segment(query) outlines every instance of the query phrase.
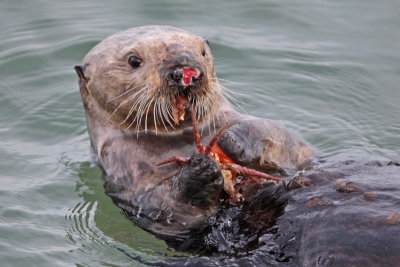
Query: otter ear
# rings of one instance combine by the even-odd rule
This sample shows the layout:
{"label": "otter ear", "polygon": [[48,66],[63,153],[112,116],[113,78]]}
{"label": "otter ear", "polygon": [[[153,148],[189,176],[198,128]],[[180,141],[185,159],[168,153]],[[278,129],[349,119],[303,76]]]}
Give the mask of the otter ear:
{"label": "otter ear", "polygon": [[86,76],[85,78],[84,72],[87,66],[85,65],[76,65],[74,68],[77,73],[78,77],[79,75],[80,80],[84,80],[87,81]]}
{"label": "otter ear", "polygon": [[87,67],[87,65],[76,65],[74,68],[77,73],[77,74],[79,78],[79,82],[80,90],[82,97],[88,95],[88,90],[86,84],[88,80],[85,75],[84,72]]}

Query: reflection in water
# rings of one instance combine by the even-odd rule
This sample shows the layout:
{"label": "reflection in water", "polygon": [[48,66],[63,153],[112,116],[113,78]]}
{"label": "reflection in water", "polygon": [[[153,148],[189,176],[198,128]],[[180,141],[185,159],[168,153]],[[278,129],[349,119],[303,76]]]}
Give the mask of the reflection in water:
{"label": "reflection in water", "polygon": [[[72,253],[85,254],[89,254],[94,258],[90,260],[98,262],[106,262],[116,264],[109,259],[114,257],[117,262],[125,263],[129,262],[133,259],[149,263],[161,260],[160,255],[164,257],[183,256],[189,256],[189,254],[176,252],[170,248],[162,241],[134,225],[126,216],[124,212],[116,206],[108,196],[104,193],[103,181],[103,174],[98,166],[85,162],[80,164],[79,169],[79,174],[80,180],[76,186],[76,190],[82,198],[83,202],[78,202],[75,207],[69,210],[65,216],[68,226],[67,235],[69,239],[75,243],[82,244],[80,248]],[[98,255],[98,250],[103,251]]]}

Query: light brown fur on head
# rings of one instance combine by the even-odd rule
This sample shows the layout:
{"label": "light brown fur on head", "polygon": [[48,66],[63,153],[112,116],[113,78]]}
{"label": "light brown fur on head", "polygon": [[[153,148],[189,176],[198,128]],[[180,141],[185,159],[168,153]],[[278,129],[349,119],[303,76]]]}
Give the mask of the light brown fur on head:
{"label": "light brown fur on head", "polygon": [[[199,120],[208,120],[218,108],[213,105],[220,103],[221,94],[220,87],[216,79],[214,71],[213,58],[207,42],[200,37],[186,31],[177,28],[164,26],[147,26],[127,30],[110,37],[101,42],[89,52],[83,61],[85,68],[84,74],[87,80],[86,86],[90,96],[106,114],[107,119],[122,129],[130,131],[146,130],[166,132],[170,130],[183,128],[189,125],[190,120],[175,126],[171,116],[173,106],[171,101],[181,93],[171,87],[166,79],[167,71],[177,66],[189,67],[199,69],[203,74],[203,78],[197,86],[187,94],[189,100],[194,106]],[[128,63],[131,56],[136,56],[142,60],[140,67],[134,68]]]}

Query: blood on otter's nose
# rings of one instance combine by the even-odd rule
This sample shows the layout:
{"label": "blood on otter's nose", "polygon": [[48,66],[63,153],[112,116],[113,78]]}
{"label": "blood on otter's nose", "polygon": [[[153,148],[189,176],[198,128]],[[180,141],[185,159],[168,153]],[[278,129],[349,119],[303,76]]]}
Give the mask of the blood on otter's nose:
{"label": "blood on otter's nose", "polygon": [[169,70],[168,74],[167,74],[166,78],[169,83],[169,85],[174,87],[180,90],[185,90],[189,88],[193,89],[194,87],[195,89],[199,82],[203,77],[203,75],[201,71],[197,69],[188,67],[183,67],[185,68],[177,68]]}
{"label": "blood on otter's nose", "polygon": [[[184,68],[183,71],[183,81],[186,86],[192,82],[192,76],[195,80],[199,75],[199,71],[195,70],[196,69]],[[194,83],[194,80],[193,81]]]}

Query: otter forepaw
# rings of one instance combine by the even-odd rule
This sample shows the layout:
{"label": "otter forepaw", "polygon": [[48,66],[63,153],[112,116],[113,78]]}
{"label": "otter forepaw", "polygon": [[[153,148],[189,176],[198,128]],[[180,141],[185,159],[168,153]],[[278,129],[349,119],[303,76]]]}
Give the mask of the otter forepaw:
{"label": "otter forepaw", "polygon": [[207,155],[203,154],[197,154],[192,156],[184,167],[179,175],[179,185],[180,195],[184,200],[189,201],[191,204],[200,208],[206,209],[215,204],[218,200],[220,194],[223,189],[223,176],[217,162]]}
{"label": "otter forepaw", "polygon": [[254,162],[257,162],[261,156],[263,152],[264,145],[257,131],[257,125],[254,125],[250,122],[242,122],[232,126],[225,131],[218,140],[218,144],[225,153],[238,163],[245,165],[249,165]]}

